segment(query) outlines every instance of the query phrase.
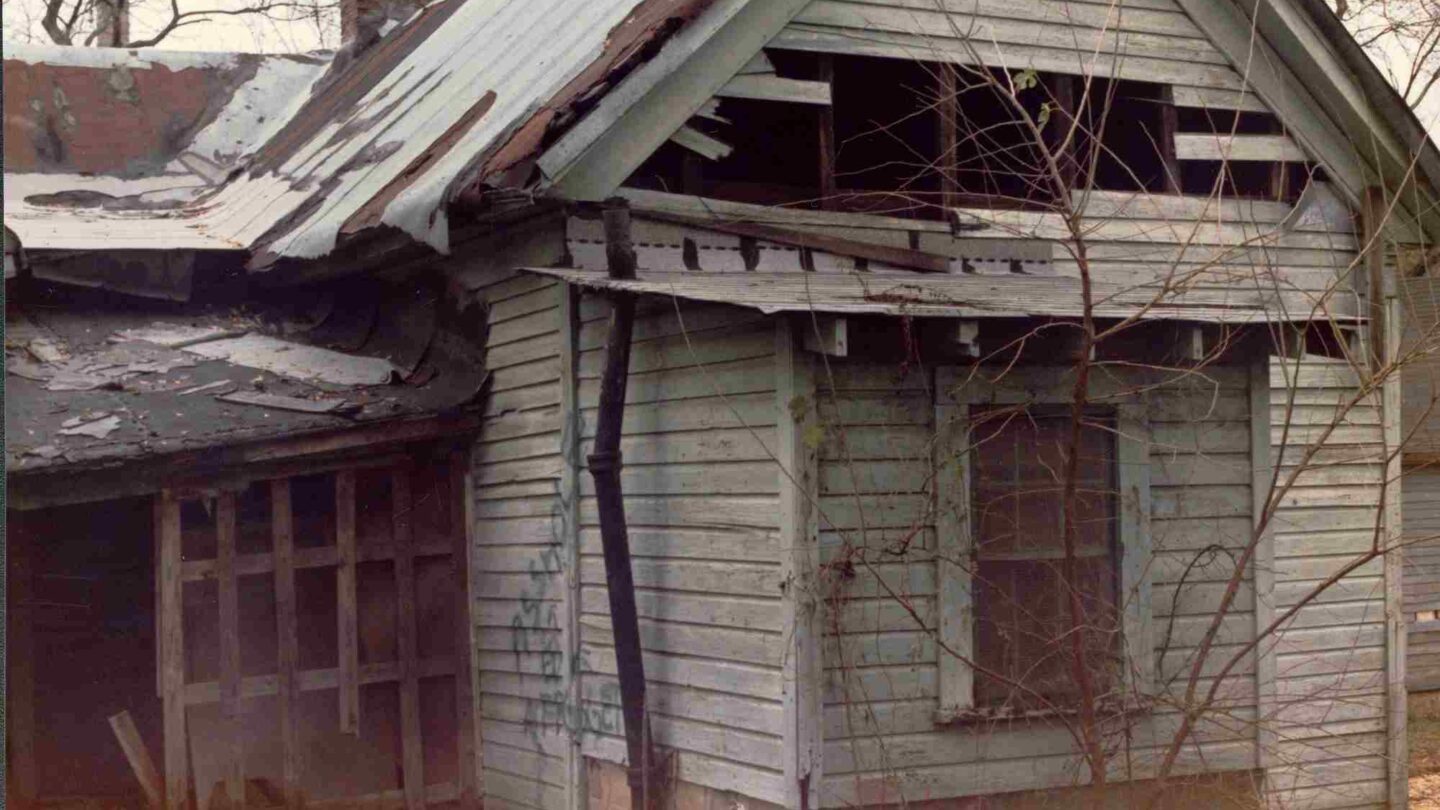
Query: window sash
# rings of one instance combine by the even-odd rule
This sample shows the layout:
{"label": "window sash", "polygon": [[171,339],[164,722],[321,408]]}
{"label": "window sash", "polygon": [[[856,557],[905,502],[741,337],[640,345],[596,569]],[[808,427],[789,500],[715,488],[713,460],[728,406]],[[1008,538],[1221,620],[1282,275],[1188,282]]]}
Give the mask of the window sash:
{"label": "window sash", "polygon": [[[939,701],[937,722],[949,722],[976,714],[974,671],[966,662],[975,660],[975,624],[971,562],[974,558],[971,499],[970,419],[970,406],[1027,404],[1032,405],[1065,404],[1069,391],[1062,386],[1037,392],[1007,387],[970,384],[957,391],[957,383],[969,378],[968,370],[945,366],[937,370],[935,459],[937,554]],[[1122,640],[1126,662],[1120,674],[1126,694],[1153,695],[1155,662],[1151,616],[1151,587],[1147,576],[1150,554],[1149,518],[1150,504],[1149,429],[1139,397],[1115,405],[1116,455],[1115,484],[1120,493],[1117,504],[1119,524],[1117,548],[1119,575],[1117,599],[1121,606]],[[1064,379],[1067,369],[1057,366],[1051,379]]]}

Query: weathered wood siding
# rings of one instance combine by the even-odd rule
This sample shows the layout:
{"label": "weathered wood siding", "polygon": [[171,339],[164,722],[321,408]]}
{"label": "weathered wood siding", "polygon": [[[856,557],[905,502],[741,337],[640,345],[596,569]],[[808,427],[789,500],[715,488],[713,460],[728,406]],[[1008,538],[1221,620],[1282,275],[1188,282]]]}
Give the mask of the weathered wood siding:
{"label": "weathered wood siding", "polygon": [[475,540],[474,615],[478,652],[484,797],[487,807],[523,807],[553,810],[565,808],[569,709],[565,675],[569,666],[565,633],[567,547],[561,486],[564,461],[561,451],[561,368],[562,286],[534,276],[499,271],[470,277],[478,299],[487,305],[488,332],[485,361],[492,378],[480,437],[473,455]]}
{"label": "weathered wood siding", "polygon": [[[642,300],[635,327],[622,444],[622,476],[653,732],[658,743],[679,753],[679,779],[776,803],[784,802],[782,779],[782,600],[779,531],[779,473],[774,461],[777,415],[774,322],[751,309],[682,303],[656,297]],[[601,721],[586,728],[581,747],[585,755],[622,763],[624,751],[603,558],[591,476],[585,470],[580,477],[580,631],[584,713]],[[601,297],[586,295],[580,310],[578,383],[582,462],[593,443],[609,307]]]}
{"label": "weathered wood siding", "polygon": [[[1384,804],[1387,798],[1384,564],[1377,558],[1306,604],[1276,639],[1276,693],[1274,723],[1280,740],[1269,770],[1268,786],[1273,798],[1288,807],[1346,807]],[[1323,437],[1313,461],[1317,465],[1303,473],[1275,515],[1275,613],[1280,617],[1373,543],[1381,492],[1383,449],[1378,395],[1364,401],[1342,419],[1337,409],[1357,395],[1357,375],[1344,363],[1308,357],[1301,363],[1271,358],[1272,457],[1281,461],[1281,475],[1287,475]],[[1287,413],[1291,414],[1288,436],[1284,429]]]}
{"label": "weathered wood siding", "polygon": [[[1084,783],[1074,741],[1062,724],[1047,722],[937,726],[937,651],[934,643],[936,544],[929,488],[935,404],[931,375],[915,370],[902,377],[897,367],[835,361],[815,375],[827,434],[821,449],[822,549],[834,591],[828,615],[825,783],[824,804],[831,806],[987,794]],[[1151,393],[1152,603],[1156,669],[1162,696],[1180,688],[1233,565],[1227,553],[1242,547],[1251,534],[1251,438],[1248,370],[1231,366]],[[1224,688],[1223,709],[1204,721],[1182,757],[1182,770],[1251,768],[1256,761],[1253,665],[1246,662]],[[1179,719],[1162,698],[1157,709],[1133,723],[1129,775],[1142,779],[1154,762],[1155,745],[1168,739]],[[1226,621],[1209,672],[1254,635],[1253,594],[1248,575],[1239,600]],[[1003,384],[1028,388],[1055,386],[1054,371],[1013,369]]]}
{"label": "weathered wood siding", "polygon": [[[1410,622],[1407,655],[1407,685],[1412,690],[1440,690],[1440,621],[1427,614],[1440,609],[1440,469],[1418,468],[1406,471],[1401,483],[1403,495],[1404,577],[1403,590],[1404,612]],[[1428,612],[1422,619],[1414,614]]]}

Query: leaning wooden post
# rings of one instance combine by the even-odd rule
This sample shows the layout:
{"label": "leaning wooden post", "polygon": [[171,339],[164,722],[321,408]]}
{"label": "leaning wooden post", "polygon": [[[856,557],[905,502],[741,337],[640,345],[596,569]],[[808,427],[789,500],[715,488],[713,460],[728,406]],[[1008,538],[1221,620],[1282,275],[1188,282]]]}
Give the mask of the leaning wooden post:
{"label": "leaning wooden post", "polygon": [[[629,766],[628,773],[632,809],[644,810],[648,791],[646,768],[648,760],[645,708],[645,679],[620,475],[621,463],[620,446],[635,305],[634,293],[614,290],[611,294],[612,310],[606,348],[606,364],[602,376],[594,451],[586,459],[595,485],[613,631]],[[611,198],[604,205],[604,223],[609,274],[611,279],[626,280],[635,278],[636,258],[631,242],[629,209],[624,200]]]}

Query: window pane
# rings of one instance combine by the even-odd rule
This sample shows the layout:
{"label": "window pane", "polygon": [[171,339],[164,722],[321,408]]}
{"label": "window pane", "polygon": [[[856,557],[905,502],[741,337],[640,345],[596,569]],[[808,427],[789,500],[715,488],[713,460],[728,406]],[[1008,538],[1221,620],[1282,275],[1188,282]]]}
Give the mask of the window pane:
{"label": "window pane", "polygon": [[1063,494],[1066,449],[1072,433],[1069,410],[1057,409],[1019,415],[977,408],[972,459],[975,545],[974,582],[976,626],[976,706],[1024,710],[1071,702],[1079,695],[1074,670],[1072,591],[1078,596],[1085,627],[1083,659],[1099,695],[1117,683],[1114,651],[1119,649],[1116,603],[1116,504],[1114,434],[1105,420],[1093,417],[1080,434],[1076,503],[1077,560],[1072,584],[1065,578]]}

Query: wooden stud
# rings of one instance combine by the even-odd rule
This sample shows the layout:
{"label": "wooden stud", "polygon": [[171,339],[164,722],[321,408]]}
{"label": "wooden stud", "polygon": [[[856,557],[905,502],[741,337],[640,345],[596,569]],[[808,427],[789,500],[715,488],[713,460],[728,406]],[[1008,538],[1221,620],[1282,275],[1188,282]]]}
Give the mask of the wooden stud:
{"label": "wooden stud", "polygon": [[[817,107],[819,164],[819,187],[821,207],[828,210],[837,210],[839,202],[837,198],[838,189],[836,177],[836,139],[833,106],[827,105]],[[830,54],[819,54],[817,58],[817,80],[831,86],[833,99],[834,61]]]}
{"label": "wooden stud", "polygon": [[344,733],[359,734],[358,630],[356,584],[356,546],[355,527],[356,505],[356,474],[354,470],[341,470],[336,473],[336,502],[337,548],[340,560],[337,570],[338,644],[340,680],[339,697],[340,730]]}
{"label": "wooden stud", "polygon": [[299,645],[295,585],[293,516],[290,479],[276,479],[271,482],[271,523],[275,560],[275,587],[277,616],[278,654],[277,688],[279,701],[283,789],[287,808],[299,808],[303,801],[300,785],[300,746],[298,736],[298,651]]}
{"label": "wooden stud", "polygon": [[1071,135],[1079,101],[1077,87],[1078,77],[1066,74],[1056,74],[1050,80],[1053,108],[1045,133],[1047,145],[1055,156],[1064,186],[1069,190],[1077,187],[1080,161],[1077,157],[1074,137],[1067,143],[1065,139]]}
{"label": "wooden stud", "polygon": [[36,798],[37,780],[35,756],[34,681],[33,540],[27,531],[15,531],[14,520],[9,534],[5,537],[8,587],[7,606],[6,695],[5,732],[9,749],[8,777],[15,796],[23,800]]}
{"label": "wooden stud", "polygon": [[[238,577],[235,570],[236,544],[236,494],[227,490],[218,495],[215,515],[217,538],[217,581],[219,594],[221,711],[228,739],[218,741],[223,753],[224,786],[232,806],[243,806],[245,797],[244,758],[241,718],[241,655],[240,651]],[[202,784],[199,789],[209,788]]]}
{"label": "wooden stud", "polygon": [[1388,332],[1385,324],[1386,314],[1385,252],[1383,231],[1387,206],[1384,190],[1376,187],[1368,187],[1364,192],[1360,208],[1359,231],[1357,235],[1362,252],[1363,274],[1357,274],[1356,291],[1367,301],[1370,321],[1369,340],[1370,345],[1369,360],[1372,371],[1378,371],[1383,367],[1385,354],[1384,339]]}
{"label": "wooden stud", "polygon": [[163,490],[157,498],[157,552],[160,556],[160,601],[157,607],[162,619],[160,644],[162,652],[165,782],[166,805],[169,810],[185,810],[188,803],[188,746],[185,716],[185,674],[182,623],[181,537],[180,504],[169,490]]}
{"label": "wooden stud", "polygon": [[958,79],[955,66],[946,63],[938,65],[938,96],[936,108],[937,116],[941,202],[943,208],[949,209],[957,206],[958,176]]}
{"label": "wooden stud", "polygon": [[413,541],[412,528],[411,467],[403,464],[392,471],[392,523],[396,554],[394,568],[398,608],[398,628],[401,678],[400,689],[403,787],[406,799],[406,807],[411,809],[425,807],[423,761],[420,719],[418,659]]}
{"label": "wooden stud", "polygon": [[455,586],[455,610],[456,636],[454,653],[457,712],[457,740],[459,805],[464,810],[474,810],[480,805],[476,787],[476,773],[473,767],[476,748],[475,727],[474,683],[472,679],[472,654],[475,649],[471,635],[470,567],[470,530],[466,505],[470,456],[467,451],[455,450],[449,458],[449,497],[452,546],[451,556]]}
{"label": "wooden stud", "polygon": [[[1269,502],[1273,477],[1271,462],[1271,395],[1268,359],[1262,354],[1251,363],[1249,372],[1252,482],[1252,521],[1258,527]],[[1277,736],[1273,723],[1277,669],[1276,647],[1278,639],[1260,640],[1256,653],[1256,762],[1261,767],[1272,766],[1276,754]],[[1256,595],[1255,616],[1256,639],[1274,621],[1274,550],[1272,520],[1258,541],[1253,559],[1252,578]]]}
{"label": "wooden stud", "polygon": [[1160,106],[1160,131],[1155,135],[1164,173],[1162,189],[1163,193],[1172,194],[1181,194],[1181,168],[1176,152],[1176,133],[1178,129],[1178,114],[1172,85],[1162,85],[1159,102]]}
{"label": "wooden stud", "polygon": [[[824,630],[820,620],[822,604],[817,577],[820,564],[818,546],[819,515],[815,507],[818,497],[818,451],[804,439],[817,420],[816,385],[807,357],[800,353],[794,331],[808,327],[808,319],[783,317],[776,320],[776,407],[779,418],[779,461],[783,467],[780,497],[780,519],[782,580],[785,584],[782,638],[787,640],[782,673],[784,722],[783,740],[786,807],[819,808],[823,760],[822,698],[824,673],[821,646]],[[796,413],[796,403],[804,403],[804,412]]]}
{"label": "wooden stud", "polygon": [[109,722],[123,752],[146,796],[147,806],[153,810],[160,810],[164,803],[164,784],[156,766],[140,735],[128,710],[124,710],[109,717]]}

